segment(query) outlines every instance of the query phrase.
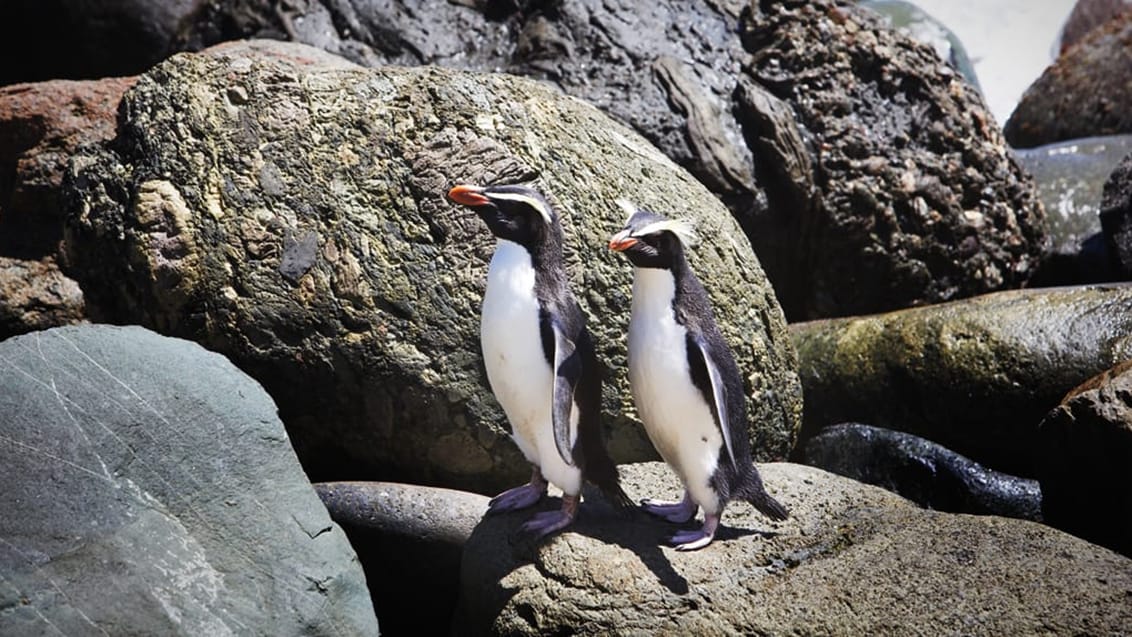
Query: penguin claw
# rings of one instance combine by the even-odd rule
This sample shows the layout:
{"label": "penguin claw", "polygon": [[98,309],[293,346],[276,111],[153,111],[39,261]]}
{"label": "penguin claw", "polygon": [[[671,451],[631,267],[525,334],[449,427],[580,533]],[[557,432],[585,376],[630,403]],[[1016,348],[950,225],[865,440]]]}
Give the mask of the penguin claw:
{"label": "penguin claw", "polygon": [[524,485],[510,489],[496,496],[489,501],[488,514],[495,514],[518,510],[530,507],[539,502],[546,492],[545,486],[529,483]]}
{"label": "penguin claw", "polygon": [[562,510],[548,511],[537,514],[521,526],[519,530],[521,534],[527,534],[539,538],[543,537],[568,526],[574,519],[574,515]]}
{"label": "penguin claw", "polygon": [[642,500],[641,504],[645,511],[651,514],[671,522],[679,524],[687,522],[692,519],[695,515],[697,507],[690,499],[686,498],[679,502],[674,502],[660,501],[649,499]]}
{"label": "penguin claw", "polygon": [[713,534],[706,533],[702,530],[684,531],[677,533],[670,538],[670,543],[679,551],[693,551],[704,547],[710,544],[713,540]]}

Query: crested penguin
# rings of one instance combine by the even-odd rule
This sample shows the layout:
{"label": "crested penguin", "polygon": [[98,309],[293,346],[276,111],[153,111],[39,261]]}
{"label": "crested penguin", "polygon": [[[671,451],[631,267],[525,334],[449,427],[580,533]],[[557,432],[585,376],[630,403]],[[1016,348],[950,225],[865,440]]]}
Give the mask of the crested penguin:
{"label": "crested penguin", "polygon": [[489,267],[481,315],[481,344],[488,381],[511,426],[512,438],[533,468],[529,483],[503,492],[490,501],[488,514],[517,510],[534,505],[546,494],[548,481],[563,491],[561,510],[536,514],[519,531],[541,537],[569,525],[577,513],[583,479],[596,484],[617,507],[629,506],[629,500],[620,487],[617,469],[603,445],[601,426],[601,372],[583,312],[568,287],[563,258],[563,233],[557,214],[545,198],[533,189],[515,185],[486,186],[457,185],[447,193],[450,199],[474,210],[497,239]]}
{"label": "crested penguin", "polygon": [[751,457],[744,392],[739,369],[713,317],[707,293],[687,263],[685,251],[696,238],[689,222],[670,220],[620,199],[618,203],[629,215],[625,227],[610,239],[609,249],[623,253],[635,267],[628,339],[628,357],[631,392],[650,441],[680,478],[686,491],[681,502],[641,501],[645,511],[675,523],[689,522],[702,507],[705,519],[701,529],[678,532],[669,540],[679,550],[695,550],[711,544],[726,503],[734,499],[746,500],[772,520],[786,519],[788,510],[767,493]]}

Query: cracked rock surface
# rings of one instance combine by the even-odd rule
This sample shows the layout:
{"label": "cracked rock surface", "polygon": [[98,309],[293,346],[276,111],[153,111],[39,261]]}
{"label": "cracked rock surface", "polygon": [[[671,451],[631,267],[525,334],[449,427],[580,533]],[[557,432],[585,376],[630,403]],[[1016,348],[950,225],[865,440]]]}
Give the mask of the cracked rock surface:
{"label": "cracked rock surface", "polygon": [[0,635],[203,634],[342,635],[377,634],[377,626],[362,570],[343,532],[331,520],[300,467],[270,398],[259,385],[221,356],[186,341],[160,336],[141,327],[68,326],[14,337],[0,343],[0,462],[6,482],[0,493]]}

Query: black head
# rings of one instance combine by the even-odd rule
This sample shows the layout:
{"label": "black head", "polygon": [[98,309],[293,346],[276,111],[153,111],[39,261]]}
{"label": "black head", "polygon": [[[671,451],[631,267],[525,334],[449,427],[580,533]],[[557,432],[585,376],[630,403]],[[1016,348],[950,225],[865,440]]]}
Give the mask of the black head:
{"label": "black head", "polygon": [[540,193],[524,186],[506,185],[481,187],[470,185],[458,185],[449,190],[448,197],[455,202],[472,208],[488,226],[490,230],[496,237],[512,241],[530,248],[543,244],[549,240],[561,244],[561,230],[555,211]]}
{"label": "black head", "polygon": [[618,204],[630,214],[624,228],[612,237],[609,244],[609,249],[622,253],[637,267],[672,269],[674,264],[683,262],[686,245],[695,241],[695,235],[689,222],[682,220],[671,220],[649,211],[637,208],[627,201],[619,200]]}

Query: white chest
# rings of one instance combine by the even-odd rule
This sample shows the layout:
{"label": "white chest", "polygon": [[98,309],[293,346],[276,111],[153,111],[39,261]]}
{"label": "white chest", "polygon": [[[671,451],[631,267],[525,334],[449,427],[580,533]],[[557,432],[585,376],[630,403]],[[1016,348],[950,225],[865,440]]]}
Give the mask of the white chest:
{"label": "white chest", "polygon": [[676,322],[673,307],[675,280],[667,269],[635,268],[632,308],[628,339],[630,380],[634,400],[648,435],[660,455],[680,476],[696,501],[707,509],[714,496],[707,490],[707,482],[717,466],[723,437],[714,421],[709,405],[691,379],[687,355],[687,330]]}

